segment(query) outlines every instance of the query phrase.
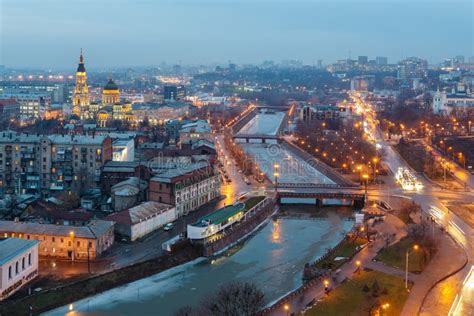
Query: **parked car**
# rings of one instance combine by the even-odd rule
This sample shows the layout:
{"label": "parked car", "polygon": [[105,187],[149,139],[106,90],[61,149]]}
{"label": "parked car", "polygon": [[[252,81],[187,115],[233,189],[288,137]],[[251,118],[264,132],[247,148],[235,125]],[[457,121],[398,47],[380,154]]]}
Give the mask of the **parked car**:
{"label": "parked car", "polygon": [[164,230],[167,231],[169,231],[173,229],[174,228],[174,224],[172,223],[168,223],[164,226]]}

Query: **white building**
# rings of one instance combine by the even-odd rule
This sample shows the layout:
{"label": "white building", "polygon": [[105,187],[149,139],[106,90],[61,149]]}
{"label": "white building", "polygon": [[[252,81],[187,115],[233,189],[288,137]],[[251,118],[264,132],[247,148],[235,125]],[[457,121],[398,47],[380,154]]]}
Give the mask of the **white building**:
{"label": "white building", "polygon": [[196,222],[187,226],[187,235],[189,239],[197,241],[198,240],[204,240],[220,232],[227,227],[239,221],[243,217],[245,212],[246,212],[244,203],[239,203],[227,206],[217,210],[201,218]]}
{"label": "white building", "polygon": [[0,240],[0,301],[10,296],[23,286],[38,275],[38,248],[39,242],[35,240],[28,240],[16,238],[4,238]]}
{"label": "white building", "polygon": [[120,234],[129,237],[132,242],[162,227],[168,223],[174,222],[177,218],[177,215],[175,207],[171,205],[152,201],[149,201],[144,203],[108,216],[107,220],[115,222],[115,231]]}
{"label": "white building", "polygon": [[134,161],[135,157],[135,150],[134,139],[117,139],[112,142],[113,157],[113,161]]}
{"label": "white building", "polygon": [[437,90],[433,97],[433,112],[436,114],[441,114],[448,115],[454,108],[461,109],[465,109],[469,107],[474,107],[474,94],[472,94],[469,88],[464,85],[464,83],[460,82],[455,90],[454,86],[449,95],[444,89],[443,91]]}

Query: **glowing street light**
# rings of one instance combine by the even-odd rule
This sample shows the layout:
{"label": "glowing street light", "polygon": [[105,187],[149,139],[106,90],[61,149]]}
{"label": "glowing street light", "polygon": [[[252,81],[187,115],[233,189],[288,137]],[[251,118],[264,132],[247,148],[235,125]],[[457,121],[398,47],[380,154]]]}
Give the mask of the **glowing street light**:
{"label": "glowing street light", "polygon": [[289,314],[290,306],[287,304],[284,305],[284,310],[286,311],[286,315],[288,316]]}
{"label": "glowing street light", "polygon": [[69,234],[69,235],[71,239],[71,244],[72,248],[71,253],[71,259],[73,262],[75,258],[74,257],[74,239],[75,235],[74,231],[70,231]]}
{"label": "glowing street light", "polygon": [[[407,290],[408,286],[408,271],[409,257],[410,253],[409,249],[407,249],[406,254],[406,263],[405,280],[405,287]],[[420,248],[419,247],[416,243],[413,247],[413,250],[416,251]]]}

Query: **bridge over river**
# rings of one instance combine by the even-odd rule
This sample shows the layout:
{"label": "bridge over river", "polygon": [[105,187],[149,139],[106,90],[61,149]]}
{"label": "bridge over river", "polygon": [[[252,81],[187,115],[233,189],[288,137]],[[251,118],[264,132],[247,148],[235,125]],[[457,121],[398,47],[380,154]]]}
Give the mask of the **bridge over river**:
{"label": "bridge over river", "polygon": [[[295,145],[285,140],[281,135],[286,118],[286,112],[263,109],[251,114],[251,118],[235,133],[234,138],[236,142],[240,144],[246,153],[253,157],[260,170],[264,173],[268,180],[280,188],[290,188],[295,192],[304,192],[303,188],[312,190],[314,197],[323,201],[340,198],[353,200],[359,200],[361,192],[358,185],[346,179],[332,168],[312,156]],[[358,191],[357,195],[346,194],[347,190]],[[329,194],[327,189],[331,189],[333,193]],[[298,198],[293,195],[294,201]],[[325,194],[325,200],[321,200]],[[316,197],[317,189],[319,192]]]}

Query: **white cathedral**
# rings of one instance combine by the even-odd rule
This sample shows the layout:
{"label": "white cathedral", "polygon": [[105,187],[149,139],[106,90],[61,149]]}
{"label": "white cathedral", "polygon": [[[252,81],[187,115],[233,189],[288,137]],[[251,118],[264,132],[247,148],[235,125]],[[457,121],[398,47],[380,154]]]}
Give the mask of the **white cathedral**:
{"label": "white cathedral", "polygon": [[469,87],[464,84],[465,83],[460,82],[457,86],[452,88],[451,93],[449,93],[445,90],[441,91],[438,89],[435,93],[433,97],[433,112],[436,114],[449,115],[454,108],[461,109],[465,109],[469,107],[474,107],[474,95],[471,91]]}

